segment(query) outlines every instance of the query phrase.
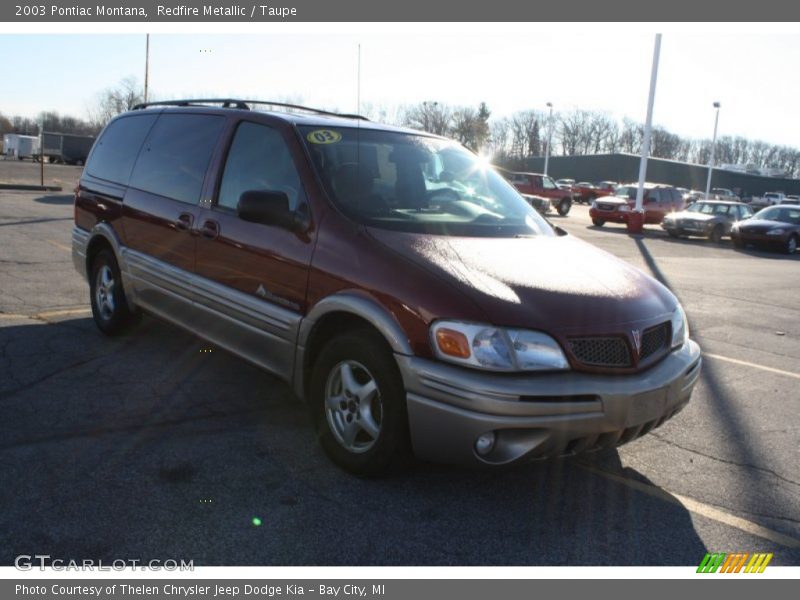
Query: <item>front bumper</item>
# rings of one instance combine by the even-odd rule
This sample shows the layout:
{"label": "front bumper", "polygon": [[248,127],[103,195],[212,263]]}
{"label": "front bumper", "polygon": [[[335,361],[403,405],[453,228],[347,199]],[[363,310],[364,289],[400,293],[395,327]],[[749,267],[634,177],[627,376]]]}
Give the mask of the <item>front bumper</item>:
{"label": "front bumper", "polygon": [[[448,463],[502,465],[525,459],[552,457],[619,445],[644,434],[663,423],[685,406],[699,377],[701,362],[699,346],[691,340],[646,371],[634,375],[614,376],[571,372],[540,374],[500,374],[469,370],[419,357],[396,355],[405,382],[412,446],[417,457]],[[481,457],[475,450],[476,439],[487,432],[495,432],[495,442],[491,451]]]}
{"label": "front bumper", "polygon": [[662,221],[661,227],[666,231],[675,233],[679,235],[690,236],[701,236],[708,237],[712,231],[715,224],[711,224],[692,222],[679,222],[669,221],[671,222]]}
{"label": "front bumper", "polygon": [[630,215],[630,211],[606,210],[591,208],[590,211],[590,218],[595,219],[601,219],[607,222],[620,223],[627,223]]}
{"label": "front bumper", "polygon": [[788,234],[778,236],[747,232],[736,231],[732,231],[731,236],[732,240],[739,241],[744,244],[751,244],[755,246],[779,249],[785,246],[789,239]]}

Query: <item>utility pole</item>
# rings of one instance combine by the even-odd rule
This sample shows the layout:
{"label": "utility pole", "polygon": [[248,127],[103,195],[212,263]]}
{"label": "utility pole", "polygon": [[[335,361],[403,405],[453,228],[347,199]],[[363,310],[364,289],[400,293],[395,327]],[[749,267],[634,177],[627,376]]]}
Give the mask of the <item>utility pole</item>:
{"label": "utility pole", "polygon": [[356,114],[361,115],[360,106],[360,97],[361,75],[361,45],[359,42],[358,47],[357,70],[357,109]]}

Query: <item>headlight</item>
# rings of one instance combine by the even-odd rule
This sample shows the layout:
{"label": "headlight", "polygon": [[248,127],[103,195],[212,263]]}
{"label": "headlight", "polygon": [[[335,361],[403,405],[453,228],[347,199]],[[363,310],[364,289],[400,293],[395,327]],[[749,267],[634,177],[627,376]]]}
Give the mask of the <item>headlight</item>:
{"label": "headlight", "polygon": [[776,228],[774,229],[768,230],[765,235],[782,235],[785,233],[785,229],[781,228]]}
{"label": "headlight", "polygon": [[531,371],[564,370],[570,368],[567,360],[558,343],[551,337],[543,333],[534,331],[502,328],[493,326],[452,321],[438,321],[431,326],[432,344],[435,354],[439,359],[474,368],[497,371]]}
{"label": "headlight", "polygon": [[671,319],[672,340],[671,347],[674,349],[678,347],[683,346],[688,338],[688,324],[685,313],[681,306],[679,304],[673,313]]}
{"label": "headlight", "polygon": [[626,204],[624,204],[619,207],[619,212],[628,212],[630,211],[630,207]]}

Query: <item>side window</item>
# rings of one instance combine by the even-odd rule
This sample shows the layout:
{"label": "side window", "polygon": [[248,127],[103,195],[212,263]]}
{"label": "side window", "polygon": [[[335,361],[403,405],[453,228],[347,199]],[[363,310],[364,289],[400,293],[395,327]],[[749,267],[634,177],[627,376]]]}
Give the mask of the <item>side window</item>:
{"label": "side window", "polygon": [[647,195],[647,202],[657,203],[661,201],[661,189],[651,189]]}
{"label": "side window", "polygon": [[531,183],[533,187],[542,189],[541,188],[543,187],[542,178],[537,176],[533,177],[531,177]]}
{"label": "side window", "polygon": [[97,142],[86,167],[88,173],[95,177],[124,185],[128,183],[137,156],[146,137],[157,117],[155,114],[141,114],[143,115],[119,118],[108,125]]}
{"label": "side window", "polygon": [[224,124],[224,117],[213,115],[185,114],[161,114],[146,142],[134,169],[130,183],[133,187],[182,202],[194,204],[199,202],[204,178],[212,154]]}
{"label": "side window", "polygon": [[285,142],[279,132],[267,126],[249,122],[242,122],[237,129],[226,162],[220,187],[217,205],[235,210],[242,192],[253,190],[284,191],[288,196],[290,209],[294,210],[297,206],[301,189],[300,178]]}
{"label": "side window", "polygon": [[681,192],[677,189],[675,188],[671,188],[671,198],[672,202],[678,205],[682,202],[682,196]]}

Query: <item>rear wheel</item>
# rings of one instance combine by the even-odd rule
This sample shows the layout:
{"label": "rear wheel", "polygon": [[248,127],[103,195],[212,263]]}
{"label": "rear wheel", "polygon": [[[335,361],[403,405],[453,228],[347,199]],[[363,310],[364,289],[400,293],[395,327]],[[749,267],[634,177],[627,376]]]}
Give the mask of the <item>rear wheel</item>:
{"label": "rear wheel", "polygon": [[376,476],[407,459],[410,453],[405,388],[394,357],[383,339],[368,329],[336,336],[323,348],[314,364],[310,392],[311,405],[320,443],[330,458],[343,469],[360,476]]}
{"label": "rear wheel", "polygon": [[605,223],[605,219],[593,218],[592,221],[593,224],[598,227],[602,227]]}
{"label": "rear wheel", "polygon": [[716,225],[712,230],[709,236],[709,240],[717,244],[721,242],[723,235],[724,231],[722,225]]}
{"label": "rear wheel", "polygon": [[786,253],[791,255],[796,253],[798,248],[798,237],[795,233],[788,238],[785,248]]}
{"label": "rear wheel", "polygon": [[93,318],[98,328],[105,334],[111,336],[122,334],[132,326],[138,319],[139,313],[130,310],[124,293],[119,267],[113,253],[109,249],[100,251],[92,261],[90,274],[90,299]]}
{"label": "rear wheel", "polygon": [[560,216],[566,216],[569,212],[571,208],[571,201],[568,199],[562,199],[559,203],[557,207],[557,211]]}

